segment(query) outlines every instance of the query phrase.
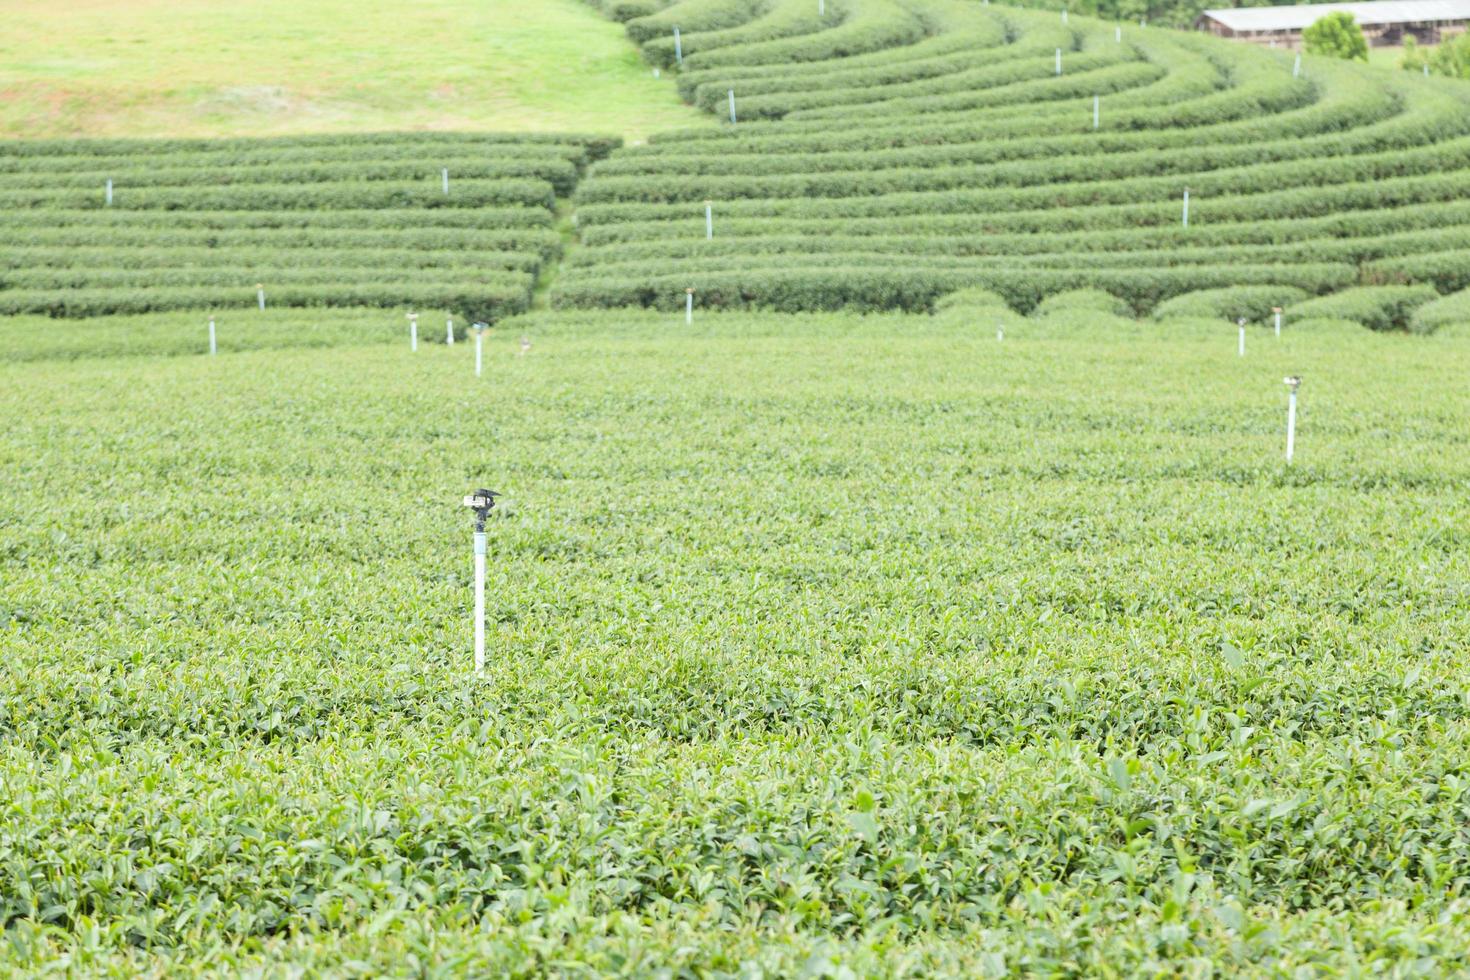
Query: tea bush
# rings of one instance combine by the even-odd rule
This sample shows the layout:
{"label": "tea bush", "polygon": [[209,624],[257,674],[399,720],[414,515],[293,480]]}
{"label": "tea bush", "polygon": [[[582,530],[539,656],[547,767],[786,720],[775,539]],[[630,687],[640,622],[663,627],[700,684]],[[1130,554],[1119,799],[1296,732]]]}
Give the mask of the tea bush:
{"label": "tea bush", "polygon": [[[1081,287],[1113,291],[1134,314],[1183,292],[1275,282],[1314,294],[1364,284],[1423,284],[1445,292],[1470,286],[1470,220],[1463,191],[1470,176],[1470,90],[1309,56],[1304,77],[1293,77],[1290,55],[1206,38],[1033,10],[939,0],[832,2],[825,18],[805,0],[761,4],[684,0],[629,22],[629,34],[653,60],[673,67],[680,91],[696,105],[724,118],[733,89],[738,122],[716,128],[665,133],[596,164],[574,194],[581,243],[551,294],[558,306],[675,305],[690,286],[711,303],[778,309],[927,309],[942,292],[968,286],[998,290],[1018,309],[1031,309],[1050,292]],[[682,29],[684,64],[673,64],[673,26]],[[1153,272],[1199,276],[1161,288]],[[879,282],[911,268],[913,281],[902,288]],[[705,201],[714,211],[714,240],[705,240]],[[1022,274],[1042,277],[1039,286],[1017,282]],[[1306,269],[1338,268],[1330,278]]]}
{"label": "tea bush", "polygon": [[[1070,330],[1065,313],[1014,322],[998,344],[991,324],[886,315],[673,313],[583,310],[518,318],[492,331],[478,381],[467,345],[408,347],[397,312],[222,316],[220,356],[205,357],[199,317],[0,322],[0,411],[8,421],[0,479],[0,973],[428,974],[861,972],[887,976],[1152,973],[1455,975],[1470,970],[1467,691],[1470,344],[1373,334],[1265,336],[1240,360],[1228,324]],[[470,523],[459,497],[481,483],[506,493],[489,527],[488,674],[470,674]],[[1284,374],[1304,374],[1295,465],[1283,466]]]}

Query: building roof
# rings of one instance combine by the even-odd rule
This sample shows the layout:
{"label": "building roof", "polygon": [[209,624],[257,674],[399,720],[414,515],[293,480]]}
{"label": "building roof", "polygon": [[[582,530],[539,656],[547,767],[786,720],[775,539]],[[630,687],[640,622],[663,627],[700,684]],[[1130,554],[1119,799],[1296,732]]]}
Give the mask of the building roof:
{"label": "building roof", "polygon": [[1279,31],[1302,30],[1327,14],[1338,11],[1350,12],[1360,25],[1379,25],[1414,22],[1470,20],[1470,0],[1372,0],[1372,2],[1323,3],[1289,6],[1206,9],[1201,16],[1217,21],[1234,32]]}

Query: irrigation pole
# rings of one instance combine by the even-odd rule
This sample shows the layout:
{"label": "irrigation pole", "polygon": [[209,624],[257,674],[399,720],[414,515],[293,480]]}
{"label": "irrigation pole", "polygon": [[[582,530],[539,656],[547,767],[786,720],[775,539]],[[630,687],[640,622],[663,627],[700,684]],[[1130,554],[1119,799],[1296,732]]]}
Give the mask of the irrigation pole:
{"label": "irrigation pole", "polygon": [[447,196],[449,193],[449,172],[447,167],[442,169],[441,175],[442,177],[442,186],[443,194]]}
{"label": "irrigation pole", "polygon": [[692,325],[693,302],[694,288],[686,288],[686,325]]}
{"label": "irrigation pole", "polygon": [[257,282],[257,292],[258,306],[259,310],[264,311],[266,308],[266,302],[263,284]]}
{"label": "irrigation pole", "polygon": [[417,313],[409,312],[407,316],[410,328],[410,337],[411,351],[416,352],[418,348],[418,338],[417,317]]}
{"label": "irrigation pole", "polygon": [[675,26],[673,29],[673,34],[675,49],[676,63],[681,67],[683,62],[681,36],[679,27]]}
{"label": "irrigation pole", "polygon": [[480,377],[482,373],[482,360],[483,338],[485,332],[488,328],[487,324],[483,322],[476,322],[473,326],[475,333],[475,376]]}
{"label": "irrigation pole", "polygon": [[208,333],[209,353],[214,356],[217,352],[215,319],[214,316],[210,316],[208,323]]}
{"label": "irrigation pole", "polygon": [[708,200],[705,203],[706,235],[707,240],[711,240],[713,236],[712,207],[712,202]]}
{"label": "irrigation pole", "polygon": [[446,331],[446,346],[452,346],[454,343],[454,330],[452,317],[447,320]]}
{"label": "irrigation pole", "polygon": [[473,509],[475,513],[475,528],[473,545],[474,555],[474,667],[476,677],[483,676],[485,660],[485,581],[487,542],[485,523],[499,493],[481,488],[464,498],[464,505]]}
{"label": "irrigation pole", "polygon": [[1093,105],[1093,129],[1098,130],[1100,126],[1100,96],[1095,95]]}
{"label": "irrigation pole", "polygon": [[1062,73],[1062,48],[1055,48],[1055,67],[1054,71],[1055,75],[1060,76]]}
{"label": "irrigation pole", "polygon": [[113,202],[113,180],[109,177],[106,181],[105,192],[105,201],[106,205],[111,206]]}
{"label": "irrigation pole", "polygon": [[1298,376],[1289,376],[1284,379],[1284,383],[1288,386],[1289,393],[1285,456],[1286,462],[1289,466],[1293,461],[1297,410],[1297,395],[1302,379]]}
{"label": "irrigation pole", "polygon": [[1275,336],[1279,339],[1281,331],[1283,309],[1280,307],[1273,307],[1274,328]]}
{"label": "irrigation pole", "polygon": [[735,95],[733,88],[728,91],[729,113],[731,125],[735,125],[737,121]]}
{"label": "irrigation pole", "polygon": [[1186,228],[1189,226],[1189,191],[1186,187],[1183,192],[1182,226]]}
{"label": "irrigation pole", "polygon": [[1245,357],[1246,335],[1246,320],[1243,316],[1237,319],[1238,329],[1238,356]]}

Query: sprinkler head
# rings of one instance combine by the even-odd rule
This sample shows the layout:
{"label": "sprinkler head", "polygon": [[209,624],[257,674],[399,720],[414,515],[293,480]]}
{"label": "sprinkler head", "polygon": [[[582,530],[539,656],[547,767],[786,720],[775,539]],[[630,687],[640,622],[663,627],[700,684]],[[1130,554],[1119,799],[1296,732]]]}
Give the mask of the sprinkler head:
{"label": "sprinkler head", "polygon": [[1284,383],[1290,388],[1291,392],[1295,393],[1302,383],[1302,378],[1298,376],[1289,376],[1284,379]]}
{"label": "sprinkler head", "polygon": [[1247,321],[1245,317],[1239,317],[1237,320],[1237,325],[1242,328],[1246,325]]}
{"label": "sprinkler head", "polygon": [[1283,308],[1278,306],[1276,307],[1272,307],[1272,312],[1276,314],[1283,312]]}
{"label": "sprinkler head", "polygon": [[480,489],[464,498],[464,506],[471,508],[475,511],[476,530],[483,532],[486,519],[493,508],[496,498],[501,494],[487,489]]}
{"label": "sprinkler head", "polygon": [[489,326],[487,323],[478,321],[472,324],[472,329],[478,332],[483,332],[488,330]]}

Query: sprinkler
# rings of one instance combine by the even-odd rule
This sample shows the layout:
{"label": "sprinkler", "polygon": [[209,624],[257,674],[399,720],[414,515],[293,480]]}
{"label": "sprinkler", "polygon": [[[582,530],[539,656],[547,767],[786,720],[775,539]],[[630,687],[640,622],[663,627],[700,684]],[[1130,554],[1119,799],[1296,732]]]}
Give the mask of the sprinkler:
{"label": "sprinkler", "polygon": [[476,676],[482,676],[484,669],[484,587],[487,545],[485,523],[499,494],[486,489],[480,489],[465,497],[463,504],[475,511],[474,554],[474,663]]}
{"label": "sprinkler", "polygon": [[1283,379],[1289,390],[1285,459],[1288,466],[1293,462],[1294,450],[1298,390],[1302,381],[1301,376],[1289,376]]}
{"label": "sprinkler", "polygon": [[481,322],[477,322],[472,325],[475,332],[475,373],[476,377],[481,376],[482,368],[482,358],[483,338],[485,333],[488,329],[488,324]]}

